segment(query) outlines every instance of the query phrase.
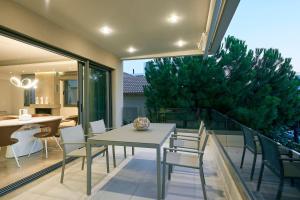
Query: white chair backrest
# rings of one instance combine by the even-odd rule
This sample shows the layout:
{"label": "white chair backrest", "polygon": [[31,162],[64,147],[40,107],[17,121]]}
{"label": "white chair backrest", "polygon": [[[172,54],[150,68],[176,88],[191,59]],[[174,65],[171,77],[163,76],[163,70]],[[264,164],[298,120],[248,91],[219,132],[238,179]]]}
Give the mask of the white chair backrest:
{"label": "white chair backrest", "polygon": [[204,152],[205,150],[206,145],[208,140],[209,134],[207,132],[205,126],[203,129],[203,132],[200,139],[199,150]]}
{"label": "white chair backrest", "polygon": [[198,132],[199,136],[201,136],[203,132],[204,128],[204,123],[201,119],[200,126]]}
{"label": "white chair backrest", "polygon": [[[62,128],[61,131],[61,139],[64,144],[63,146],[64,148],[65,153],[67,154],[72,151],[83,147],[85,146],[85,140],[84,133],[83,129],[81,125],[77,125],[77,126],[66,128]],[[81,144],[66,144],[68,143],[83,143]]]}
{"label": "white chair backrest", "polygon": [[91,132],[94,134],[98,134],[105,133],[106,131],[106,129],[105,124],[103,119],[101,120],[90,122]]}

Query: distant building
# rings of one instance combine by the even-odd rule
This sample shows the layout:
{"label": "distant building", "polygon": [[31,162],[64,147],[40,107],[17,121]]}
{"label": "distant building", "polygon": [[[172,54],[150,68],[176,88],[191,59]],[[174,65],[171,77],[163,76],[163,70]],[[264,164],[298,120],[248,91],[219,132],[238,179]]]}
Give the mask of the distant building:
{"label": "distant building", "polygon": [[148,84],[144,75],[132,75],[127,73],[123,73],[123,94],[124,100],[123,98],[124,103],[123,110],[123,119],[124,123],[129,123],[133,121],[136,117],[141,116],[145,116],[146,114],[145,101],[144,90],[144,86],[148,85]]}

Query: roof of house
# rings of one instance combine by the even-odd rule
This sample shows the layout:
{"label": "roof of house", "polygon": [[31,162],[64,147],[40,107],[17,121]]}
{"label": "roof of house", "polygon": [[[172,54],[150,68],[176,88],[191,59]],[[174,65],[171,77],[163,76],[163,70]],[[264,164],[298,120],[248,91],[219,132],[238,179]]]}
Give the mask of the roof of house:
{"label": "roof of house", "polygon": [[126,94],[143,94],[144,92],[144,91],[143,87],[148,84],[144,75],[132,75],[127,73],[123,73],[123,93]]}

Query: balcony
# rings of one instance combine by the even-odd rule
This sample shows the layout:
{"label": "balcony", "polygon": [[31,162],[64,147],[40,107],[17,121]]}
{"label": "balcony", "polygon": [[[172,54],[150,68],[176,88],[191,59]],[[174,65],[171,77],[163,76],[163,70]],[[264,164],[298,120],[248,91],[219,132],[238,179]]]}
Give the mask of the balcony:
{"label": "balcony", "polygon": [[[262,156],[258,155],[253,180],[250,180],[250,176],[253,159],[252,153],[246,151],[243,168],[240,168],[244,139],[238,123],[215,111],[202,110],[201,112],[206,121],[207,127],[209,127],[210,137],[205,153],[204,160],[204,169],[208,199],[256,199],[260,200],[271,199],[275,199],[279,181],[278,177],[273,174],[270,170],[266,169],[264,173],[260,192],[256,191]],[[93,162],[92,175],[93,179],[92,186],[93,187],[91,199],[156,199],[156,178],[155,151],[143,148],[136,148],[134,156],[130,155],[124,160],[122,147],[116,147],[116,153],[117,167],[113,169],[113,164],[110,160],[111,173],[107,174],[105,164],[105,157],[101,156],[97,157]],[[23,197],[45,199],[43,198],[58,199],[85,199],[89,197],[86,194],[86,169],[80,170],[81,160],[78,159],[67,165],[64,184],[59,184],[60,174],[60,170],[55,171],[34,183],[30,184],[24,189],[18,190],[5,196],[4,199],[25,199]],[[199,175],[199,171],[195,169],[192,170],[181,167],[175,167],[171,180],[167,182],[166,189],[166,199],[203,199]],[[162,118],[157,119],[167,123],[176,122],[179,132],[193,132],[198,131],[189,127],[198,125],[199,120],[193,120],[190,116],[187,120],[181,114],[185,112],[176,108],[174,113],[171,108],[167,113],[161,114]],[[300,194],[300,181],[295,179],[291,182],[288,178],[284,184],[283,191],[281,199],[298,199]],[[293,157],[299,158],[299,154],[293,150]],[[164,146],[168,148],[169,144],[168,139]],[[210,112],[211,119],[206,118]],[[113,150],[109,148],[110,156]],[[180,113],[181,118],[175,117]],[[185,129],[180,127],[185,126]]]}

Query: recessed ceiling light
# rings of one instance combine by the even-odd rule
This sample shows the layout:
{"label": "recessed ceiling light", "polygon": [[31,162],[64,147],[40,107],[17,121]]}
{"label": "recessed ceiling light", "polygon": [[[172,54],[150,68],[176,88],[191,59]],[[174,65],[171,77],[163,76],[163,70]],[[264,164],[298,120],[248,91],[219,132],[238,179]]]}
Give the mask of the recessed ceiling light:
{"label": "recessed ceiling light", "polygon": [[133,47],[130,47],[126,50],[130,53],[133,53],[137,51],[138,50]]}
{"label": "recessed ceiling light", "polygon": [[175,14],[171,14],[167,19],[168,22],[174,24],[178,22],[180,18],[179,16]]}
{"label": "recessed ceiling light", "polygon": [[105,35],[110,35],[113,31],[110,27],[106,26],[104,26],[100,28],[100,32]]}
{"label": "recessed ceiling light", "polygon": [[186,42],[187,41],[179,40],[174,44],[179,47],[183,47],[185,44],[186,46]]}

